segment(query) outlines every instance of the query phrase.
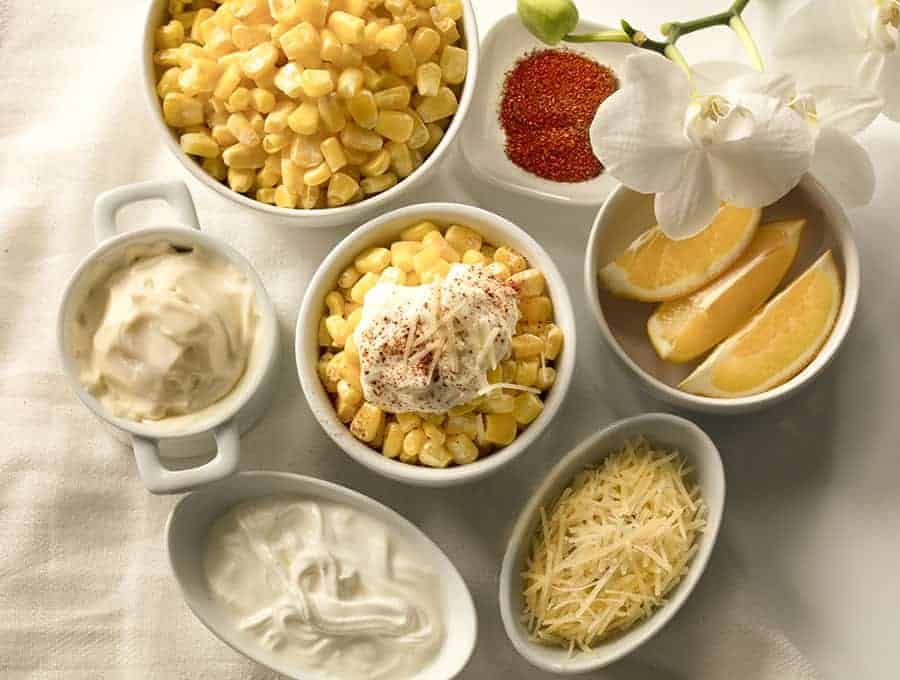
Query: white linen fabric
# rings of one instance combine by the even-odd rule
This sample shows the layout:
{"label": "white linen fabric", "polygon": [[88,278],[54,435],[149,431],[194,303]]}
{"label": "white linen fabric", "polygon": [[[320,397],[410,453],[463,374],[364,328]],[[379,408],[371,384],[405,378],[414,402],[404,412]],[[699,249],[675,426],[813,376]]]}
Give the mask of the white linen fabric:
{"label": "white linen fabric", "polygon": [[[169,572],[163,542],[164,520],[175,499],[151,496],[140,487],[131,453],[79,404],[61,376],[54,333],[57,302],[65,280],[92,247],[91,209],[96,193],[127,182],[188,176],[157,140],[141,90],[138,52],[145,2],[0,1],[0,444],[0,676],[6,680],[181,679],[251,680],[276,677],[227,648],[190,615]],[[893,410],[900,399],[897,308],[900,274],[891,257],[900,249],[900,196],[893,186],[900,173],[900,129],[881,119],[861,139],[874,158],[880,184],[871,206],[853,212],[863,263],[863,295],[855,326],[840,356],[813,387],[768,413],[732,419],[696,418],[721,447],[729,484],[725,524],[709,569],[686,606],[661,634],[629,658],[591,677],[619,680],[890,678],[900,666],[895,614],[900,595],[896,566],[900,553],[900,462],[896,455],[900,423]],[[428,532],[458,565],[475,595],[480,619],[479,647],[462,678],[542,678],[510,646],[502,629],[496,600],[499,565],[510,527],[525,499],[557,457],[599,427],[617,418],[666,407],[644,396],[603,346],[582,297],[582,257],[593,210],[557,208],[488,189],[472,181],[455,152],[431,183],[408,201],[453,200],[480,204],[519,223],[545,245],[564,273],[578,313],[579,370],[563,412],[543,441],[491,479],[453,490],[416,489],[378,478],[336,449],[312,419],[293,371],[292,332],[305,284],[324,255],[351,228],[308,231],[251,214],[189,180],[203,226],[244,253],[263,277],[281,318],[284,370],[276,400],[263,423],[243,439],[243,468],[291,471],[329,479],[369,494],[395,508]],[[579,4],[592,18],[609,22],[624,15],[640,26],[717,11],[724,0],[692,0],[678,5],[614,1]],[[722,56],[739,53],[723,30],[684,41],[689,55]],[[752,4],[748,19],[766,45],[781,5],[763,0]],[[515,6],[512,0],[475,0],[482,33]],[[156,205],[126,212],[130,225],[166,222],[167,211]]]}

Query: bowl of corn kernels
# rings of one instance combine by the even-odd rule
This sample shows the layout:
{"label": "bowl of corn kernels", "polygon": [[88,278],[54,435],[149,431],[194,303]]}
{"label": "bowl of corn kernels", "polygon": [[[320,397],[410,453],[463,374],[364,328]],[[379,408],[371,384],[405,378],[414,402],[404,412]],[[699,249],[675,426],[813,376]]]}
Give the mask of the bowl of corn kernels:
{"label": "bowl of corn kernels", "polygon": [[166,145],[191,174],[217,192],[242,205],[312,228],[355,221],[425,179],[435,168],[461,126],[473,95],[478,57],[477,31],[470,0],[343,0],[339,3],[317,0],[153,0],[147,17],[142,47],[147,98]]}
{"label": "bowl of corn kernels", "polygon": [[517,457],[545,431],[563,402],[571,380],[575,358],[575,322],[570,298],[558,269],[542,247],[513,223],[485,210],[461,204],[435,203],[410,206],[387,213],[358,228],[335,248],[318,269],[306,291],[297,323],[295,346],[300,382],[314,415],[331,438],[356,461],[389,478],[417,485],[444,486],[482,478]]}

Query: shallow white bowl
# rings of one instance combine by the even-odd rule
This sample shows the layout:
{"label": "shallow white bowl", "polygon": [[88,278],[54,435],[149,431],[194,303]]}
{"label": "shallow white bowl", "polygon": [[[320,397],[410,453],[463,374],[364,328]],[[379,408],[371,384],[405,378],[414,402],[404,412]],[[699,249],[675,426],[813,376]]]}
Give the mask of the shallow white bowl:
{"label": "shallow white bowl", "polygon": [[275,495],[294,495],[343,504],[383,523],[417,550],[423,561],[438,569],[446,636],[440,652],[428,666],[408,680],[448,680],[462,671],[472,654],[477,637],[477,618],[471,594],[458,571],[442,550],[414,525],[393,510],[364,495],[333,483],[289,473],[261,472],[243,472],[221,483],[206,487],[181,498],[172,510],[167,522],[166,537],[170,565],[186,602],[196,617],[215,635],[239,653],[285,676],[298,680],[321,680],[322,676],[316,672],[300,670],[286,663],[275,654],[259,645],[253,637],[238,629],[209,593],[203,568],[206,539],[212,524],[234,506],[244,501]]}
{"label": "shallow white bowl", "polygon": [[843,299],[834,328],[823,347],[810,364],[786,383],[760,394],[731,399],[696,396],[680,390],[676,387],[701,361],[678,364],[663,361],[656,354],[647,336],[646,323],[656,305],[620,299],[600,289],[598,271],[624,250],[638,234],[655,224],[652,195],[640,194],[622,186],[616,189],[598,213],[590,234],[586,255],[584,281],[587,297],[605,340],[622,363],[637,377],[644,388],[654,396],[677,406],[698,411],[721,414],[747,413],[773,405],[792,395],[818,375],[832,359],[847,335],[856,309],[860,283],[859,258],[849,220],[840,205],[815,179],[807,175],[796,188],[780,201],[764,210],[762,222],[790,218],[807,217],[796,260],[782,283],[779,291],[806,269],[827,249],[831,249],[842,278]]}
{"label": "shallow white bowl", "polygon": [[461,44],[468,50],[468,72],[459,100],[458,109],[438,146],[413,173],[390,189],[351,205],[313,210],[289,209],[263,203],[232,190],[206,173],[198,163],[181,149],[178,137],[166,124],[162,116],[161,103],[156,92],[156,80],[153,59],[155,30],[162,24],[167,12],[168,0],[151,0],[144,24],[141,59],[143,71],[144,92],[157,133],[165,145],[184,168],[205,186],[237,204],[257,211],[262,214],[282,218],[300,227],[309,228],[354,225],[390,203],[409,195],[410,191],[432,175],[453,143],[469,111],[475,90],[479,67],[479,43],[475,15],[470,0],[462,0],[464,11]]}
{"label": "shallow white bowl", "polygon": [[[502,217],[478,208],[462,204],[440,203],[425,203],[392,211],[363,225],[338,244],[320,266],[306,290],[297,323],[295,349],[299,378],[311,410],[329,436],[353,459],[380,474],[395,480],[423,486],[446,486],[481,478],[495,471],[520,454],[540,436],[557,413],[569,388],[575,363],[576,341],[574,313],[563,278],[545,250],[524,231]],[[477,229],[490,244],[510,246],[524,255],[532,266],[541,270],[547,282],[548,294],[553,303],[556,323],[564,333],[564,347],[556,362],[557,379],[546,398],[543,412],[512,444],[471,464],[441,469],[412,465],[388,458],[354,438],[346,425],[340,422],[316,371],[319,354],[317,330],[324,307],[324,296],[335,288],[338,276],[365,248],[387,245],[397,239],[404,228],[426,219],[446,224],[458,223]]]}
{"label": "shallow white bowl", "polygon": [[[605,173],[591,180],[578,183],[563,183],[547,180],[525,171],[510,161],[504,151],[505,135],[500,126],[497,113],[507,73],[520,58],[537,49],[548,48],[526,30],[516,14],[511,14],[498,22],[487,34],[482,45],[480,86],[474,97],[473,108],[479,115],[469,117],[461,135],[461,149],[468,163],[479,178],[505,189],[546,200],[572,205],[600,205],[618,183]],[[578,52],[611,69],[620,79],[621,66],[625,59],[640,49],[629,44],[611,43],[585,43],[581,44],[563,44],[558,47]],[[582,19],[577,28],[578,32],[596,31],[604,27]]]}
{"label": "shallow white bowl", "polygon": [[[707,435],[690,421],[668,414],[650,413],[619,421],[593,435],[567,454],[549,473],[520,514],[513,529],[501,568],[499,594],[500,611],[507,635],[519,653],[533,665],[552,673],[573,674],[599,669],[633,651],[663,628],[687,599],[704,571],[715,543],[724,511],[725,477],[717,448]],[[699,547],[682,579],[669,594],[665,603],[647,618],[626,632],[598,645],[591,653],[577,652],[571,655],[566,649],[544,645],[531,641],[521,619],[524,604],[521,576],[532,538],[540,523],[540,508],[552,503],[571,482],[575,475],[587,466],[597,464],[628,441],[642,435],[655,444],[679,450],[693,468],[694,478],[708,507],[707,529],[699,538]]]}

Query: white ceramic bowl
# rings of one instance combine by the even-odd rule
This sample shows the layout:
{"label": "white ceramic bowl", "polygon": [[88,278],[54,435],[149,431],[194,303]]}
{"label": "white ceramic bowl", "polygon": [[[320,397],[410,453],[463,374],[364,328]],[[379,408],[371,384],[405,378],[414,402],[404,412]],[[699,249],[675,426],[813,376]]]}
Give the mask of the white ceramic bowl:
{"label": "white ceramic bowl", "polygon": [[606,341],[620,361],[634,374],[649,393],[674,405],[692,410],[721,414],[747,413],[773,405],[795,393],[819,374],[832,359],[845,338],[854,316],[860,287],[859,258],[849,220],[840,205],[815,179],[807,175],[796,188],[780,201],[764,210],[763,222],[788,218],[807,217],[796,261],[782,283],[782,288],[798,276],[827,249],[831,249],[842,278],[843,300],[834,328],[823,347],[810,364],[786,383],[757,395],[728,399],[697,396],[680,390],[676,387],[700,362],[677,364],[665,362],[657,356],[646,334],[646,323],[656,305],[618,299],[599,287],[598,271],[623,251],[637,235],[655,223],[652,195],[640,194],[622,186],[616,189],[598,213],[591,231],[586,253],[584,281],[587,298]]}
{"label": "white ceramic bowl", "polygon": [[[573,674],[599,669],[633,651],[663,628],[687,599],[704,571],[715,543],[723,515],[725,495],[725,477],[717,448],[707,435],[690,421],[668,414],[650,413],[619,421],[593,435],[563,457],[532,496],[515,523],[501,567],[499,594],[500,611],[507,635],[519,653],[533,665],[552,673]],[[708,508],[707,528],[699,538],[699,547],[682,579],[668,595],[665,603],[647,618],[624,633],[596,646],[591,653],[577,652],[570,656],[566,649],[544,645],[531,641],[521,619],[524,604],[521,576],[532,538],[540,523],[540,508],[552,503],[571,482],[575,475],[587,466],[599,463],[610,453],[621,448],[629,440],[642,435],[655,444],[679,450],[694,469],[694,477]]]}
{"label": "white ceramic bowl", "polygon": [[[224,478],[237,470],[240,454],[240,433],[250,427],[265,409],[277,376],[278,350],[278,329],[276,313],[260,278],[248,261],[229,246],[201,231],[190,195],[183,181],[161,182],[152,181],[117,188],[100,195],[95,203],[95,235],[98,246],[82,262],[72,275],[63,294],[57,321],[57,339],[65,375],[79,399],[98,417],[131,440],[139,473],[148,490],[154,493],[174,493]],[[246,275],[253,286],[259,317],[259,328],[244,376],[224,399],[194,414],[155,421],[137,422],[113,416],[80,382],[78,363],[71,351],[70,333],[84,300],[94,285],[122,263],[125,249],[136,244],[157,242],[161,239],[182,247],[200,247],[226,260]],[[170,203],[183,225],[146,228],[116,235],[116,212],[125,206],[146,199],[160,199]],[[172,470],[159,459],[164,445],[208,441],[211,435],[216,440],[216,453],[212,460],[196,467]]]}
{"label": "white ceramic bowl", "polygon": [[[548,48],[527,31],[516,14],[511,14],[501,20],[486,34],[482,47],[480,86],[474,97],[473,110],[481,113],[468,119],[461,135],[461,149],[469,165],[478,177],[501,188],[541,199],[568,205],[600,205],[618,183],[605,173],[591,180],[577,183],[564,183],[551,181],[525,171],[509,160],[504,151],[505,135],[499,123],[497,114],[507,73],[520,58],[535,50]],[[601,43],[567,44],[560,47],[578,52],[611,69],[621,79],[621,66],[628,55],[641,51],[631,44]],[[577,32],[599,31],[603,26],[581,19]]]}
{"label": "white ceramic bowl", "polygon": [[[502,217],[478,208],[462,204],[440,203],[425,203],[395,210],[366,223],[338,244],[320,266],[307,288],[298,319],[295,340],[295,351],[299,378],[310,407],[327,434],[352,458],[380,474],[395,480],[423,486],[446,486],[481,478],[495,471],[520,454],[539,437],[557,413],[569,388],[575,363],[576,339],[574,315],[570,299],[562,277],[546,251],[524,231]],[[478,230],[488,243],[513,247],[527,258],[532,266],[543,272],[554,308],[555,322],[564,333],[564,347],[556,362],[557,379],[546,398],[543,412],[512,444],[471,464],[441,469],[412,465],[387,458],[354,438],[346,425],[339,421],[328,395],[321,383],[317,370],[319,351],[317,332],[326,294],[335,288],[338,276],[366,247],[390,245],[404,228],[426,219],[446,224],[459,223]]]}
{"label": "white ceramic bowl", "polygon": [[469,111],[475,90],[479,69],[479,43],[475,15],[470,0],[463,0],[464,12],[461,43],[468,50],[468,72],[459,101],[458,109],[438,146],[413,173],[388,190],[351,205],[313,210],[289,209],[266,204],[232,190],[206,173],[198,163],[181,149],[178,137],[166,124],[162,116],[161,104],[156,91],[156,79],[153,58],[155,30],[162,24],[167,12],[168,0],[151,0],[144,24],[141,60],[143,72],[144,92],[157,133],[167,148],[189,173],[207,187],[237,204],[257,211],[261,214],[282,218],[298,226],[306,228],[353,225],[374,214],[388,204],[409,195],[410,191],[432,175],[453,143]]}
{"label": "white ceramic bowl", "polygon": [[471,594],[457,569],[439,547],[409,521],[391,509],[364,495],[333,483],[293,474],[268,472],[244,472],[220,483],[203,488],[180,499],[171,512],[166,527],[166,538],[170,565],[186,602],[194,614],[210,631],[235,650],[272,670],[297,680],[322,680],[321,674],[296,669],[263,647],[252,637],[236,628],[208,591],[203,568],[206,539],[212,524],[234,506],[244,501],[275,495],[294,495],[343,504],[381,522],[416,549],[423,561],[437,569],[441,591],[440,598],[443,611],[446,636],[440,651],[432,662],[409,680],[448,680],[461,672],[471,656],[477,639],[477,617]]}

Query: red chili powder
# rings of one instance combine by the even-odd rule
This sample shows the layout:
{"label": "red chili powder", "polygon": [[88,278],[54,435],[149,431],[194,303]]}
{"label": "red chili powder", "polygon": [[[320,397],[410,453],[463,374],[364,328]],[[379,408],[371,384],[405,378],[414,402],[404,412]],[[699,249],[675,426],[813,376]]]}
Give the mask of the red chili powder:
{"label": "red chili powder", "polygon": [[509,159],[518,166],[538,176],[558,182],[580,182],[596,177],[602,172],[603,166],[593,153],[589,137],[589,127],[598,107],[618,86],[617,79],[609,69],[574,52],[563,50],[540,50],[526,55],[507,73],[499,113],[500,123],[506,135],[505,151]]}

